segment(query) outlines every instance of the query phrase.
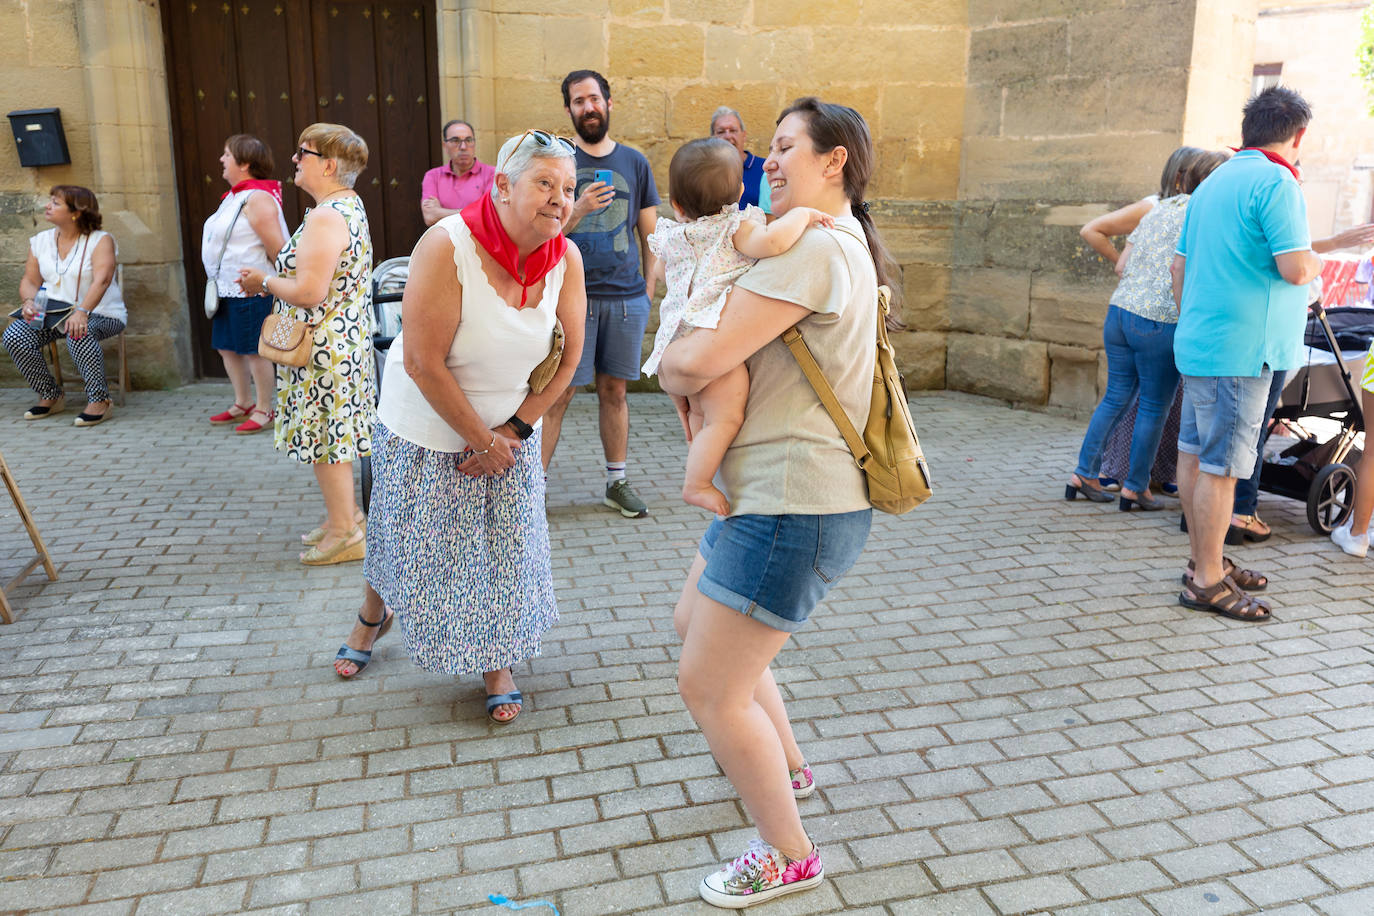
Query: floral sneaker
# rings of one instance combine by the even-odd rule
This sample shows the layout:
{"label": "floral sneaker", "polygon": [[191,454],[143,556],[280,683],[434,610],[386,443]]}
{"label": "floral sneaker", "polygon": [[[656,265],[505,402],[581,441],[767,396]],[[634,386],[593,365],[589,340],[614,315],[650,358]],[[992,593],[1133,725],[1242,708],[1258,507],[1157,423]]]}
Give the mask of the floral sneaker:
{"label": "floral sneaker", "polygon": [[766,902],[782,895],[814,888],[822,882],[824,874],[818,850],[813,844],[812,851],[804,860],[791,861],[780,851],[755,837],[744,854],[703,879],[699,887],[700,896],[707,902],[721,908],[739,909]]}
{"label": "floral sneaker", "polygon": [[797,799],[804,799],[815,793],[816,787],[811,768],[804,762],[800,768],[788,771],[794,795]]}

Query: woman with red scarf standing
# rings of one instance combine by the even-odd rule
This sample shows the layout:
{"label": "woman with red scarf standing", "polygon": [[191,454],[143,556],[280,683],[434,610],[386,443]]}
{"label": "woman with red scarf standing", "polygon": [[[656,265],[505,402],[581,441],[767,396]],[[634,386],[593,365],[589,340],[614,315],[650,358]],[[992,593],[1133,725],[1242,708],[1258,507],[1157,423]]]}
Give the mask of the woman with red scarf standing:
{"label": "woman with red scarf standing", "polygon": [[[205,221],[202,243],[202,258],[208,284],[215,286],[219,302],[212,321],[211,344],[221,356],[235,396],[232,407],[209,418],[212,425],[235,425],[236,434],[256,433],[271,425],[276,365],[257,355],[260,328],[272,309],[271,295],[248,295],[239,284],[239,269],[252,268],[271,273],[272,263],[289,234],[282,211],[282,183],[271,178],[274,167],[271,151],[265,142],[252,135],[237,134],[227,138],[221,158],[222,176],[231,188],[223,195],[220,208]],[[250,400],[250,377],[254,389]]]}
{"label": "woman with red scarf standing", "polygon": [[[515,687],[511,664],[539,654],[541,637],[556,621],[538,433],[542,416],[569,384],[580,354],[586,305],[581,256],[560,234],[572,212],[576,185],[572,143],[540,131],[529,131],[502,146],[492,192],[428,229],[414,250],[402,306],[403,331],[391,345],[373,442],[374,485],[367,534],[365,595],[358,621],[334,662],[338,675],[352,678],[370,661],[372,645],[397,616],[413,662],[427,670],[456,675],[482,672],[485,682],[487,715],[498,724],[518,716],[523,698]],[[530,372],[548,356],[556,318],[567,332],[560,368],[539,394],[529,384]]]}

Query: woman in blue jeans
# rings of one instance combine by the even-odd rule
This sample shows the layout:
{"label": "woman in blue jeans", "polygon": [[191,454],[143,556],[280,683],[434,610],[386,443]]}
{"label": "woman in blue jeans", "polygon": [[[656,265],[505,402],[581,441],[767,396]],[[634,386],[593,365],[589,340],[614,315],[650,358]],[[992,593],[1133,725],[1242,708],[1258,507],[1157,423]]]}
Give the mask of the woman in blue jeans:
{"label": "woman in blue jeans", "polygon": [[1156,510],[1163,507],[1149,492],[1150,473],[1168,409],[1173,401],[1180,377],[1174,363],[1173,340],[1178,318],[1169,270],[1190,193],[1230,154],[1183,147],[1171,154],[1163,172],[1159,198],[1140,219],[1120,257],[1120,281],[1109,306],[1103,333],[1108,362],[1107,391],[1093,414],[1079,453],[1077,466],[1066,488],[1065,498],[1072,501],[1079,495],[1096,502],[1111,502],[1111,497],[1097,484],[1103,446],[1112,429],[1139,392],[1139,406],[1130,448],[1130,469],[1120,492],[1120,509]]}

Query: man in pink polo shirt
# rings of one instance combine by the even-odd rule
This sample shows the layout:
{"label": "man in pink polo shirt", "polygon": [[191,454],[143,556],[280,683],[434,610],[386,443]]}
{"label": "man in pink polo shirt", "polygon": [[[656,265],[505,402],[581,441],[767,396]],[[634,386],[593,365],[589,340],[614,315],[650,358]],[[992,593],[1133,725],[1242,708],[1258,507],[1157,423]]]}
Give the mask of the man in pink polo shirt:
{"label": "man in pink polo shirt", "polygon": [[448,122],[443,130],[445,152],[449,157],[448,163],[428,171],[423,178],[421,209],[426,226],[430,226],[445,217],[458,212],[485,193],[489,193],[494,181],[495,169],[491,166],[477,161],[475,153],[475,138],[473,128],[467,122],[455,119]]}

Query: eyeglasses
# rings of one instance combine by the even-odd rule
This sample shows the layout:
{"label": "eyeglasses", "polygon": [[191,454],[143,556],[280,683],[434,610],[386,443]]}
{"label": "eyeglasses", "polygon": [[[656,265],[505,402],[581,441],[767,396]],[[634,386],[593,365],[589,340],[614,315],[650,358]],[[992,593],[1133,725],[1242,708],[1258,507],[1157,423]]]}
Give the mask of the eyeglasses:
{"label": "eyeglasses", "polygon": [[525,132],[506,156],[498,167],[497,172],[504,172],[504,167],[523,144],[526,138],[532,136],[541,147],[551,147],[557,142],[561,143],[571,152],[575,152],[576,147],[570,139],[558,136],[542,130],[530,129]]}
{"label": "eyeglasses", "polygon": [[454,145],[461,147],[475,146],[475,138],[469,137],[455,137],[453,138],[445,138],[443,142],[447,144]]}
{"label": "eyeglasses", "polygon": [[304,156],[309,155],[317,156],[322,159],[327,158],[323,153],[308,149],[303,146],[299,146],[296,151],[294,158],[298,160],[303,160]]}

